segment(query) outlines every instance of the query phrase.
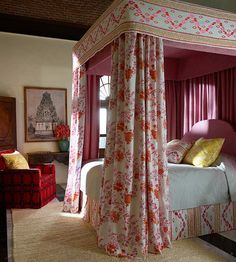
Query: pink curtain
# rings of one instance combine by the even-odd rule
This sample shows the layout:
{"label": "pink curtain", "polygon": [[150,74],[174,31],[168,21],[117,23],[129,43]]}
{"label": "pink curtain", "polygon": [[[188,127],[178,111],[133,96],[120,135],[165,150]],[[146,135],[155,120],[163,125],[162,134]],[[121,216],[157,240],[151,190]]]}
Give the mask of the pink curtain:
{"label": "pink curtain", "polygon": [[105,248],[110,255],[133,258],[133,257],[146,255],[148,251],[155,253],[161,252],[162,249],[170,245],[170,229],[168,195],[167,166],[165,153],[166,143],[166,120],[164,90],[163,44],[160,39],[135,33],[125,33],[115,40],[112,46],[112,62],[111,95],[109,106],[107,141],[102,186],[100,192],[100,222],[98,232],[98,245]]}
{"label": "pink curtain", "polygon": [[98,158],[99,148],[99,109],[100,105],[99,100],[99,76],[92,75],[88,75],[87,78],[86,98],[85,111],[85,123],[84,140],[83,157],[83,161],[89,160],[90,159],[94,159]]}
{"label": "pink curtain", "polygon": [[184,112],[184,95],[183,88],[180,88],[179,83],[178,81],[170,80],[166,80],[165,83],[166,104],[167,132],[167,141],[169,141],[176,138],[181,138],[183,134],[184,120],[183,116]]}
{"label": "pink curtain", "polygon": [[221,119],[229,122],[233,125],[236,126],[236,68],[232,68],[216,73],[215,76],[216,80],[217,96],[217,119]]}
{"label": "pink curtain", "polygon": [[175,81],[166,81],[166,90],[167,112],[167,125],[168,141],[176,138],[181,139],[184,134],[189,131],[194,124],[199,121],[207,119],[216,119],[216,87],[215,78],[214,74],[210,74],[202,77],[194,78],[189,80]]}
{"label": "pink curtain", "polygon": [[219,119],[227,121],[236,127],[236,68],[233,68],[217,72],[207,75],[189,80],[173,81],[167,80],[165,83],[166,87],[166,103],[167,119],[167,137],[168,141],[177,138],[181,139],[184,134],[189,131],[196,122],[207,119]]}
{"label": "pink curtain", "polygon": [[[79,206],[80,177],[81,165],[82,161],[84,138],[85,114],[86,90],[87,83],[86,78],[86,71],[85,64],[81,66],[76,66],[73,71],[72,101],[71,129],[70,142],[70,153],[68,175],[67,186],[65,194],[63,211],[75,213],[78,212]],[[74,61],[77,59],[74,55]],[[75,61],[73,64],[76,65]]]}
{"label": "pink curtain", "polygon": [[209,119],[216,119],[216,86],[214,76],[214,74],[210,74],[205,76],[183,81],[180,82],[180,88],[182,88],[184,93],[184,116],[183,114],[184,119],[183,134],[189,131],[193,125],[199,121]]}

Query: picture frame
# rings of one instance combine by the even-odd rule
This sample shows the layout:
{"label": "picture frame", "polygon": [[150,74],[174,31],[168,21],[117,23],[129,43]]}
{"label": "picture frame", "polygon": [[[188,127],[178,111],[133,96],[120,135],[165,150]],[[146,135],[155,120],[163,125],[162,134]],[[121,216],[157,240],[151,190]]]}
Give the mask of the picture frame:
{"label": "picture frame", "polygon": [[67,88],[32,87],[24,86],[24,108],[25,130],[25,142],[38,142],[57,141],[53,134],[55,127],[59,124],[67,124]]}

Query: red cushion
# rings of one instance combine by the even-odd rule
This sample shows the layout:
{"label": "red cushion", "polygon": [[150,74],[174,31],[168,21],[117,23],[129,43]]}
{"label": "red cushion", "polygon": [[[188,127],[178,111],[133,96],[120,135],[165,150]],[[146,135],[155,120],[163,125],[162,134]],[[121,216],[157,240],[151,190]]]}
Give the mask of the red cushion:
{"label": "red cushion", "polygon": [[6,168],[5,162],[2,156],[1,155],[4,154],[12,153],[16,150],[7,150],[3,151],[0,151],[0,166],[0,170],[5,170]]}

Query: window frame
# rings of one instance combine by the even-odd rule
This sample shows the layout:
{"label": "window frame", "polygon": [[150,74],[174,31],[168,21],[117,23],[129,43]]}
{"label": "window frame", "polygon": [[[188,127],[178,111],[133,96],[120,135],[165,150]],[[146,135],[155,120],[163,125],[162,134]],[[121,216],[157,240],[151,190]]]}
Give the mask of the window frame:
{"label": "window frame", "polygon": [[[107,110],[108,110],[109,104],[109,96],[104,100],[105,99],[100,99],[100,98],[99,96],[100,105],[99,109],[104,108]],[[104,83],[101,79],[101,82],[98,83],[100,84],[102,82],[102,85],[99,85],[99,89],[100,89],[104,86],[108,85],[110,90],[110,79],[111,79],[109,75],[108,78],[108,82],[104,84]],[[105,148],[99,148],[99,158],[103,158],[105,154]],[[100,142],[100,137],[107,137],[107,134],[100,134],[99,132],[99,140]]]}

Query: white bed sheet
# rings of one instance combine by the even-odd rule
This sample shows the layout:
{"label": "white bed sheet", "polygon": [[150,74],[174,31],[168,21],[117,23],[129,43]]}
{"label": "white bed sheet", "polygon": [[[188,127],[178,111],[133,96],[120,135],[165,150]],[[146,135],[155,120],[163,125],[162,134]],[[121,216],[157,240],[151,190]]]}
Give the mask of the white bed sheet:
{"label": "white bed sheet", "polygon": [[[226,175],[224,165],[220,165],[215,167],[201,168],[190,165],[180,164],[172,164],[168,163],[169,180],[170,190],[170,210],[177,210],[193,208],[203,205],[210,205],[228,202],[230,200],[229,193],[229,189]],[[103,164],[103,160],[89,162],[83,166],[81,173],[81,191],[89,197],[90,199],[98,201],[100,192]]]}
{"label": "white bed sheet", "polygon": [[203,205],[210,205],[222,203],[229,201],[229,197],[227,181],[226,176],[224,170],[220,167],[210,167],[202,168],[184,164],[170,164],[169,162],[168,166],[170,201],[170,210],[179,210],[183,209],[194,208]]}

